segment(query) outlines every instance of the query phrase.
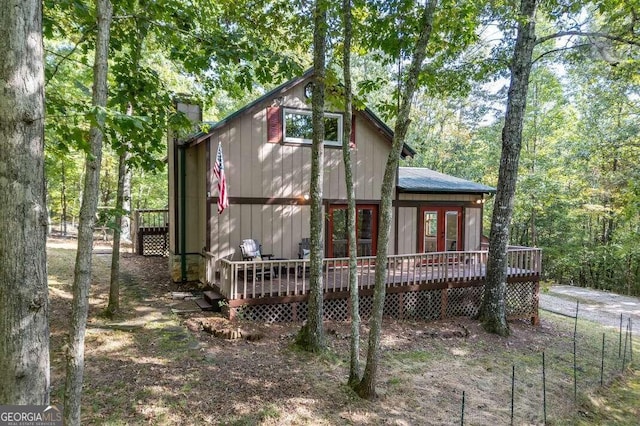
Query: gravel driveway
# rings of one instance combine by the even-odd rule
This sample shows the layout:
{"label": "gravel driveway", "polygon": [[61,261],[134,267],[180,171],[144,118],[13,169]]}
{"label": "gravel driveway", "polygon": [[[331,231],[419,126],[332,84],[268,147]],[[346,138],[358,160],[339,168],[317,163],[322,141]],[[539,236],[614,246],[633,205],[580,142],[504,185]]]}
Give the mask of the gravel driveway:
{"label": "gravel driveway", "polygon": [[623,296],[612,293],[586,288],[562,285],[549,287],[549,291],[540,293],[540,309],[568,316],[575,317],[576,307],[576,302],[579,301],[579,318],[618,328],[620,324],[620,315],[623,315],[623,326],[626,326],[626,320],[630,317],[635,329],[640,330],[640,298]]}

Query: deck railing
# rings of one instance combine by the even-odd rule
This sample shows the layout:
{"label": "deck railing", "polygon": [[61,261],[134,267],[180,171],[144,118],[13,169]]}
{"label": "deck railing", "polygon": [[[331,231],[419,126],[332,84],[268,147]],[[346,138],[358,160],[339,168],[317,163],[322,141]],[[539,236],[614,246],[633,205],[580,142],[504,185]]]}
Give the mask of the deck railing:
{"label": "deck railing", "polygon": [[137,228],[159,228],[168,226],[168,209],[140,209],[135,211],[134,218],[135,223]]}
{"label": "deck railing", "polygon": [[136,252],[141,255],[164,256],[168,254],[168,209],[142,209],[135,211],[132,232],[132,239],[135,243]]}
{"label": "deck railing", "polygon": [[[223,296],[230,300],[250,298],[295,296],[308,294],[309,289],[309,259],[253,261],[232,261],[220,258],[218,283]],[[456,251],[400,255],[390,255],[388,259],[386,283],[387,287],[409,286],[429,283],[442,284],[450,282],[470,281],[483,279],[486,273],[487,251]],[[509,247],[507,255],[507,277],[522,277],[539,276],[541,269],[541,249],[521,247]],[[348,290],[348,258],[324,258],[323,263],[323,284],[325,293]],[[373,289],[375,281],[375,256],[358,257],[358,284],[361,289]]]}

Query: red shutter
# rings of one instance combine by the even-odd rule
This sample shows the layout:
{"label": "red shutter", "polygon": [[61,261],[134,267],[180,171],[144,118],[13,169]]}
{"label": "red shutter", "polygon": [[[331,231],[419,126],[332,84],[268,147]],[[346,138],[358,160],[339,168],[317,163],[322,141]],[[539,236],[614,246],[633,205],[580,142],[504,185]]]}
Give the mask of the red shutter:
{"label": "red shutter", "polygon": [[356,118],[355,114],[352,115],[351,128],[351,132],[349,146],[350,149],[355,149],[356,147],[356,140],[355,136],[356,126]]}
{"label": "red shutter", "polygon": [[267,141],[270,143],[278,143],[282,142],[283,135],[282,133],[283,129],[282,122],[282,114],[281,107],[278,106],[274,107],[267,107]]}

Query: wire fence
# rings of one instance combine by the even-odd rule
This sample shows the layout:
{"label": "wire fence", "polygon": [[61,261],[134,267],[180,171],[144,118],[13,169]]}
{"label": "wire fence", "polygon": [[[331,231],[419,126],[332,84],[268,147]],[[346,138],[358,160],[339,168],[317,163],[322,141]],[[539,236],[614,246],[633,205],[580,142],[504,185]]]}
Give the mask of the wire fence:
{"label": "wire fence", "polygon": [[[534,369],[513,364],[510,369],[510,393],[507,399],[505,394],[504,406],[498,409],[503,420],[507,412],[510,425],[554,423],[555,417],[569,413],[568,400],[573,399],[574,408],[578,408],[586,399],[589,394],[612,383],[616,379],[624,377],[632,370],[634,358],[633,333],[633,320],[620,314],[618,330],[609,328],[599,336],[591,330],[581,330],[579,323],[580,306],[578,301],[574,318],[573,335],[562,344],[547,348],[539,353],[539,367]],[[463,425],[487,424],[496,413],[483,410],[487,405],[479,402],[483,400],[483,390],[464,389],[460,395],[460,409],[451,423]]]}

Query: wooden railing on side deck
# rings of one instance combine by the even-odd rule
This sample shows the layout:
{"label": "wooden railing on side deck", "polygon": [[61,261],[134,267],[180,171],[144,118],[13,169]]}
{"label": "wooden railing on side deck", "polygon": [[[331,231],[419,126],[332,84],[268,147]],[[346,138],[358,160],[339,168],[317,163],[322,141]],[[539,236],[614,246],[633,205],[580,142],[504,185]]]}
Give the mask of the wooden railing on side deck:
{"label": "wooden railing on side deck", "polygon": [[[219,259],[219,285],[221,293],[230,300],[250,298],[295,296],[307,294],[309,289],[308,259],[253,261],[232,261],[225,259]],[[386,283],[387,287],[407,286],[428,283],[440,283],[470,281],[483,279],[486,273],[487,251],[457,251],[399,255],[390,255],[388,259]],[[509,277],[539,276],[541,269],[541,249],[518,247],[513,247],[508,250],[508,258],[507,273]],[[348,258],[325,258],[323,262],[323,285],[325,293],[341,291],[348,291]],[[358,283],[360,288],[370,289],[374,287],[376,258],[372,256],[358,257]]]}
{"label": "wooden railing on side deck", "polygon": [[533,273],[540,275],[542,267],[542,260],[541,249],[518,246],[509,246],[507,250],[507,273],[509,277],[529,276]]}

